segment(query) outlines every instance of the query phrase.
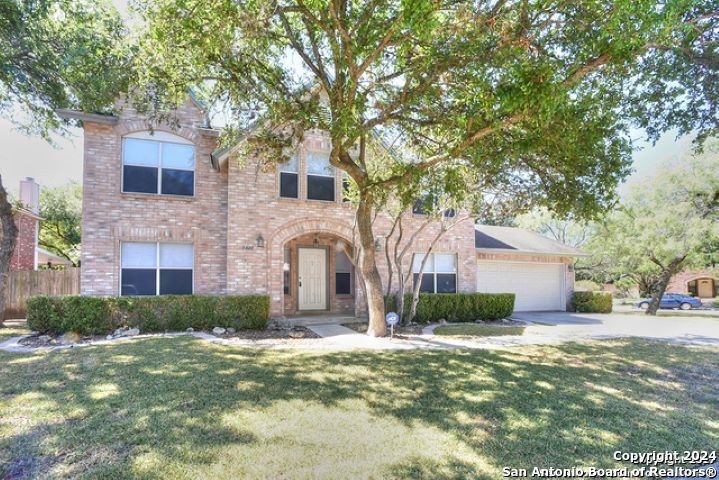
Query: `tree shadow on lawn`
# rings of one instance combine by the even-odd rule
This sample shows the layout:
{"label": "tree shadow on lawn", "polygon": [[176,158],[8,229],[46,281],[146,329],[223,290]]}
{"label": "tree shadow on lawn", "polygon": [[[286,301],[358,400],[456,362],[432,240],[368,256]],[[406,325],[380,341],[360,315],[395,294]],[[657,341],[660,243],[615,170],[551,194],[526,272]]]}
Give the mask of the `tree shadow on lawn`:
{"label": "tree shadow on lawn", "polygon": [[[588,466],[613,467],[612,451],[716,449],[719,436],[718,354],[710,351],[634,340],[524,348],[505,351],[305,352],[224,347],[189,338],[157,339],[26,356],[0,353],[0,439],[0,478],[73,477],[104,478],[195,478],[199,476],[311,478],[371,476],[397,478],[498,478],[504,465],[515,468]],[[337,471],[319,463],[344,465]]]}

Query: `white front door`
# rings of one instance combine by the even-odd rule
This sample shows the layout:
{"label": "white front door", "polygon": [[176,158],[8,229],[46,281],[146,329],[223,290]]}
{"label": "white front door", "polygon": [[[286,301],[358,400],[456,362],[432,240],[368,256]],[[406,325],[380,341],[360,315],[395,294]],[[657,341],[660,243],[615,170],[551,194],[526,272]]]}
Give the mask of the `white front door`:
{"label": "white front door", "polygon": [[318,248],[300,248],[298,250],[298,261],[299,265],[298,274],[299,310],[323,310],[327,309],[327,271],[326,250]]}

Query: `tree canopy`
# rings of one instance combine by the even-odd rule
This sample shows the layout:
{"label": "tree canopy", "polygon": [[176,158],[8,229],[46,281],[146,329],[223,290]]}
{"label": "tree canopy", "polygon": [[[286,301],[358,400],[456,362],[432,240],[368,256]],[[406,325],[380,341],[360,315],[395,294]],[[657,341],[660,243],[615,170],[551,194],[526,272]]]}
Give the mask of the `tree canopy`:
{"label": "tree canopy", "polygon": [[28,132],[42,135],[47,139],[50,132],[62,129],[64,122],[54,113],[57,108],[72,108],[90,112],[101,112],[110,109],[118,95],[127,90],[130,68],[130,44],[126,41],[127,31],[115,9],[99,0],[0,0],[0,112]]}
{"label": "tree canopy", "polygon": [[[445,164],[463,165],[482,175],[482,185],[513,192],[532,206],[545,206],[561,214],[568,212],[587,218],[612,205],[616,185],[629,173],[631,142],[627,132],[631,124],[643,125],[653,136],[673,127],[682,133],[698,129],[700,139],[717,131],[719,112],[716,82],[719,17],[715,0],[581,2],[508,0],[478,2],[450,0],[385,1],[373,0],[154,0],[141,7],[147,27],[141,46],[138,103],[164,108],[183,101],[187,87],[201,87],[210,101],[229,106],[233,124],[228,138],[254,124],[251,146],[260,145],[273,161],[284,161],[309,127],[328,131],[332,142],[331,163],[346,172],[358,186],[357,221],[362,256],[360,260],[374,332],[382,335],[382,292],[374,258],[371,220],[376,192],[423,176],[432,169]],[[362,142],[378,136],[412,154],[392,157],[382,169],[369,168]],[[359,155],[350,154],[359,145]]]}

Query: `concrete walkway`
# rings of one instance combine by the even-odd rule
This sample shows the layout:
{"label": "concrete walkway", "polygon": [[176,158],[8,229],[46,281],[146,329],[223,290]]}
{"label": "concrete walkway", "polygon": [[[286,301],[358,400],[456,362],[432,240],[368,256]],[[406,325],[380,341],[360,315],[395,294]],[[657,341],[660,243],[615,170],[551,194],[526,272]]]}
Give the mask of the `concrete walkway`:
{"label": "concrete walkway", "polygon": [[308,325],[307,328],[324,339],[328,343],[333,346],[338,348],[355,349],[404,349],[415,348],[408,344],[387,338],[377,338],[366,335],[341,325],[325,324],[327,325]]}
{"label": "concrete walkway", "polygon": [[513,314],[513,318],[525,321],[529,324],[522,335],[487,337],[457,337],[437,336],[433,334],[434,325],[427,326],[422,335],[404,335],[400,338],[373,338],[340,325],[313,325],[306,327],[322,338],[301,339],[292,341],[269,339],[256,340],[236,337],[218,337],[204,332],[156,334],[146,334],[109,340],[101,340],[80,344],[51,346],[34,348],[20,345],[20,340],[25,336],[12,338],[0,344],[0,350],[19,352],[30,352],[106,344],[143,338],[160,337],[193,336],[219,345],[264,348],[329,349],[370,349],[393,350],[420,349],[502,349],[528,345],[556,344],[566,342],[600,340],[631,337],[659,340],[678,344],[719,347],[719,319],[675,317],[651,317],[622,314],[581,314],[562,312],[523,312]]}

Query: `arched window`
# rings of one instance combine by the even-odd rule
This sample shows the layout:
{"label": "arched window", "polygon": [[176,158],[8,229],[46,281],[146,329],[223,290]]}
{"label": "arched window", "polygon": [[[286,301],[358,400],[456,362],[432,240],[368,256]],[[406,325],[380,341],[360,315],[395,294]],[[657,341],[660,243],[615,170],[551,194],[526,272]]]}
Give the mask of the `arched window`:
{"label": "arched window", "polygon": [[137,132],[124,137],[122,141],[122,155],[123,167],[122,192],[188,196],[194,196],[195,154],[195,148],[193,144],[184,138],[164,132]]}

